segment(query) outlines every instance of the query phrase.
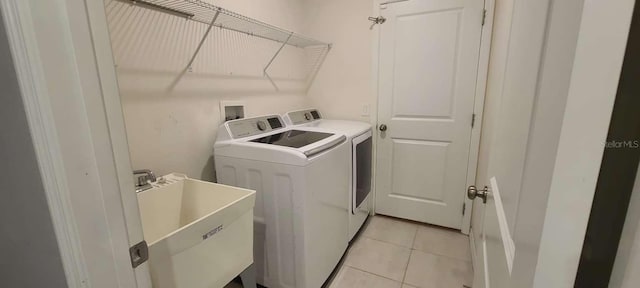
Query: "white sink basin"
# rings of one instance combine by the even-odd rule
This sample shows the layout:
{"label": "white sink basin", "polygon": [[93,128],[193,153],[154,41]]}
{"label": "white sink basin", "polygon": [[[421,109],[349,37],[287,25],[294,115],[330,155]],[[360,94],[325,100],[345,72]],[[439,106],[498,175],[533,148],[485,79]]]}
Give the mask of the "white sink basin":
{"label": "white sink basin", "polygon": [[145,239],[149,245],[149,261],[152,280],[154,288],[179,288],[222,287],[253,263],[253,208],[255,201],[255,191],[191,179],[175,173],[161,177],[150,189],[137,194]]}

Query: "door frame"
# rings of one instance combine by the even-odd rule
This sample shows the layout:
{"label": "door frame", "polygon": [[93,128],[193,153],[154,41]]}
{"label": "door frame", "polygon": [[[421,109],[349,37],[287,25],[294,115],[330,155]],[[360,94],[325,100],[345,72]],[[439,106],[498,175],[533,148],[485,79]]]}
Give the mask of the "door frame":
{"label": "door frame", "polygon": [[[493,18],[495,4],[495,0],[484,0],[484,8],[486,11],[485,21],[482,27],[479,54],[474,101],[473,113],[475,114],[474,126],[471,130],[471,139],[469,149],[469,156],[467,164],[467,169],[466,186],[474,185],[476,176],[477,163],[479,154],[480,138],[482,125],[482,119],[488,73],[488,68],[492,36]],[[375,96],[371,110],[377,113],[371,113],[371,123],[377,134],[378,118],[378,105],[380,96],[379,89],[380,33],[379,25],[376,25],[372,38],[372,90]],[[462,221],[461,232],[468,236],[470,232],[473,201],[467,198],[466,190],[459,192],[464,194],[464,212],[462,216]],[[379,0],[373,0],[373,13],[380,16],[380,7],[381,3],[388,3],[392,5],[393,1]],[[372,164],[374,168],[373,175],[377,175],[377,147],[378,137],[374,137],[374,160]],[[373,196],[377,197],[376,185],[374,180],[373,189]],[[372,214],[375,214],[375,201],[372,201]]]}
{"label": "door frame", "polygon": [[[489,61],[491,48],[495,6],[495,0],[485,0],[484,6],[485,8],[485,19],[481,34],[481,39],[479,55],[478,71],[476,83],[476,92],[474,102],[475,123],[472,129],[468,163],[467,166],[467,175],[466,188],[476,183],[477,166],[479,158],[480,139],[482,130],[484,106],[488,76]],[[464,204],[465,210],[463,216],[463,222],[461,232],[466,235],[470,235],[471,227],[471,219],[473,208],[473,201],[466,196],[466,191],[463,191],[464,197]]]}
{"label": "door frame", "polygon": [[53,132],[55,127],[47,93],[42,78],[41,63],[35,50],[27,48],[37,46],[32,24],[32,19],[27,1],[0,1],[0,8],[10,47],[28,122],[36,156],[57,242],[59,248],[66,279],[69,287],[82,287],[89,278],[85,260],[80,249],[80,239],[75,217],[72,212],[71,196],[67,184],[63,160],[60,156],[60,150],[57,137]]}
{"label": "door frame", "polygon": [[[148,262],[132,269],[129,254],[129,247],[143,239],[140,217],[138,211],[122,111],[104,10],[102,1],[75,0],[79,5],[68,0],[54,0],[45,5],[35,5],[33,1],[3,0],[0,5],[30,130],[46,196],[67,282],[69,287],[151,287]],[[69,73],[52,93],[47,75],[60,67]],[[82,115],[82,123],[56,122],[58,114]],[[77,137],[88,141],[81,143],[70,143],[59,136],[61,131],[73,131]],[[45,52],[40,45],[46,41],[57,41],[58,45]],[[102,233],[92,233],[86,223],[95,223]],[[67,67],[46,66],[53,61]],[[68,93],[69,97],[59,95],[60,90]],[[86,209],[85,205],[103,209]],[[78,201],[78,195],[89,194]],[[46,13],[45,19],[37,17]]]}
{"label": "door frame", "polygon": [[[619,1],[614,4],[595,0],[584,0],[582,11],[578,11],[567,1],[550,1],[550,6],[536,2],[537,13],[544,11],[547,24],[543,29],[547,35],[542,39],[544,60],[535,62],[541,69],[534,74],[538,77],[534,87],[537,94],[528,142],[522,187],[522,197],[519,202],[514,239],[516,247],[521,247],[514,260],[510,287],[570,287],[574,282],[602,156],[619,78],[634,1],[630,0]],[[577,13],[579,25],[567,27],[567,16],[575,17]],[[560,96],[566,97],[566,105],[562,107],[551,100]],[[531,6],[520,7],[521,12],[531,16]],[[566,36],[568,32],[576,34],[577,40]],[[574,44],[576,49],[567,49]],[[559,75],[567,78],[559,79]]]}

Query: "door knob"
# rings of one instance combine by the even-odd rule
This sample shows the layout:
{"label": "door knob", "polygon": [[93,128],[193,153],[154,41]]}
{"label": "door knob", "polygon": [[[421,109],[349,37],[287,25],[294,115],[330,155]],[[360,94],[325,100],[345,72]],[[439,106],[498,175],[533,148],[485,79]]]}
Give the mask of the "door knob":
{"label": "door knob", "polygon": [[380,131],[385,132],[387,129],[387,125],[383,124],[382,123],[379,127],[379,129]]}
{"label": "door knob", "polygon": [[478,197],[482,199],[483,199],[483,203],[487,203],[487,197],[489,193],[488,191],[488,187],[486,185],[482,190],[478,190],[474,185],[472,185],[468,187],[467,194],[468,198],[472,200]]}

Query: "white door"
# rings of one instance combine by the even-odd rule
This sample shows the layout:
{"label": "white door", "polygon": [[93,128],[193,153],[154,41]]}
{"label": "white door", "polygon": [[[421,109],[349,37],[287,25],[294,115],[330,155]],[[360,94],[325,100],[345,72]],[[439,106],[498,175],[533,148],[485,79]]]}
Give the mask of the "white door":
{"label": "white door", "polygon": [[498,185],[495,177],[490,180],[490,185],[485,187],[490,191],[483,212],[483,227],[477,227],[481,230],[479,243],[480,249],[478,252],[479,260],[474,269],[475,272],[474,287],[482,288],[497,287],[509,287],[510,279],[515,253],[515,245],[508,228],[504,212],[504,207],[500,197]]}
{"label": "white door", "polygon": [[[547,13],[547,1],[541,1],[528,5],[510,1],[496,1],[491,59],[485,107],[485,118],[483,124],[483,145],[489,148],[482,152],[488,156],[478,169],[478,183],[486,183],[487,196],[486,202],[476,198],[473,207],[474,220],[472,226],[476,255],[474,270],[474,288],[497,288],[510,287],[512,282],[511,276],[517,248],[514,239],[518,212],[528,151],[532,121],[537,118],[552,117],[552,111],[539,111],[534,115],[534,105],[541,61]],[[486,187],[477,187],[479,191]]]}
{"label": "white door", "polygon": [[459,229],[462,224],[462,215],[468,163],[475,91],[484,0],[410,0],[380,6],[381,16],[387,19],[381,27],[380,48],[378,119],[380,130],[377,147],[376,198],[376,213],[414,220]]}

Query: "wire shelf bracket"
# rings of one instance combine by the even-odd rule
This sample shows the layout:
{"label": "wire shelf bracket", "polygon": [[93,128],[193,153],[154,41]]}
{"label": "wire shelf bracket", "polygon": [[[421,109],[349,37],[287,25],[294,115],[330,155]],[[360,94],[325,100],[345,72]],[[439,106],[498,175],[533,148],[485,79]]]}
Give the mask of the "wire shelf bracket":
{"label": "wire shelf bracket", "polygon": [[270,76],[267,71],[268,69],[281,51],[285,46],[293,34],[293,31],[280,47],[275,53],[267,64],[263,70],[263,73],[265,77],[269,80],[276,90],[277,91],[279,91],[279,88]]}
{"label": "wire shelf bracket", "polygon": [[187,65],[187,69],[190,69],[198,54],[205,42],[205,41],[209,35],[211,30],[215,23],[220,13],[221,12],[217,11],[203,36],[196,49],[193,55],[190,59]]}

